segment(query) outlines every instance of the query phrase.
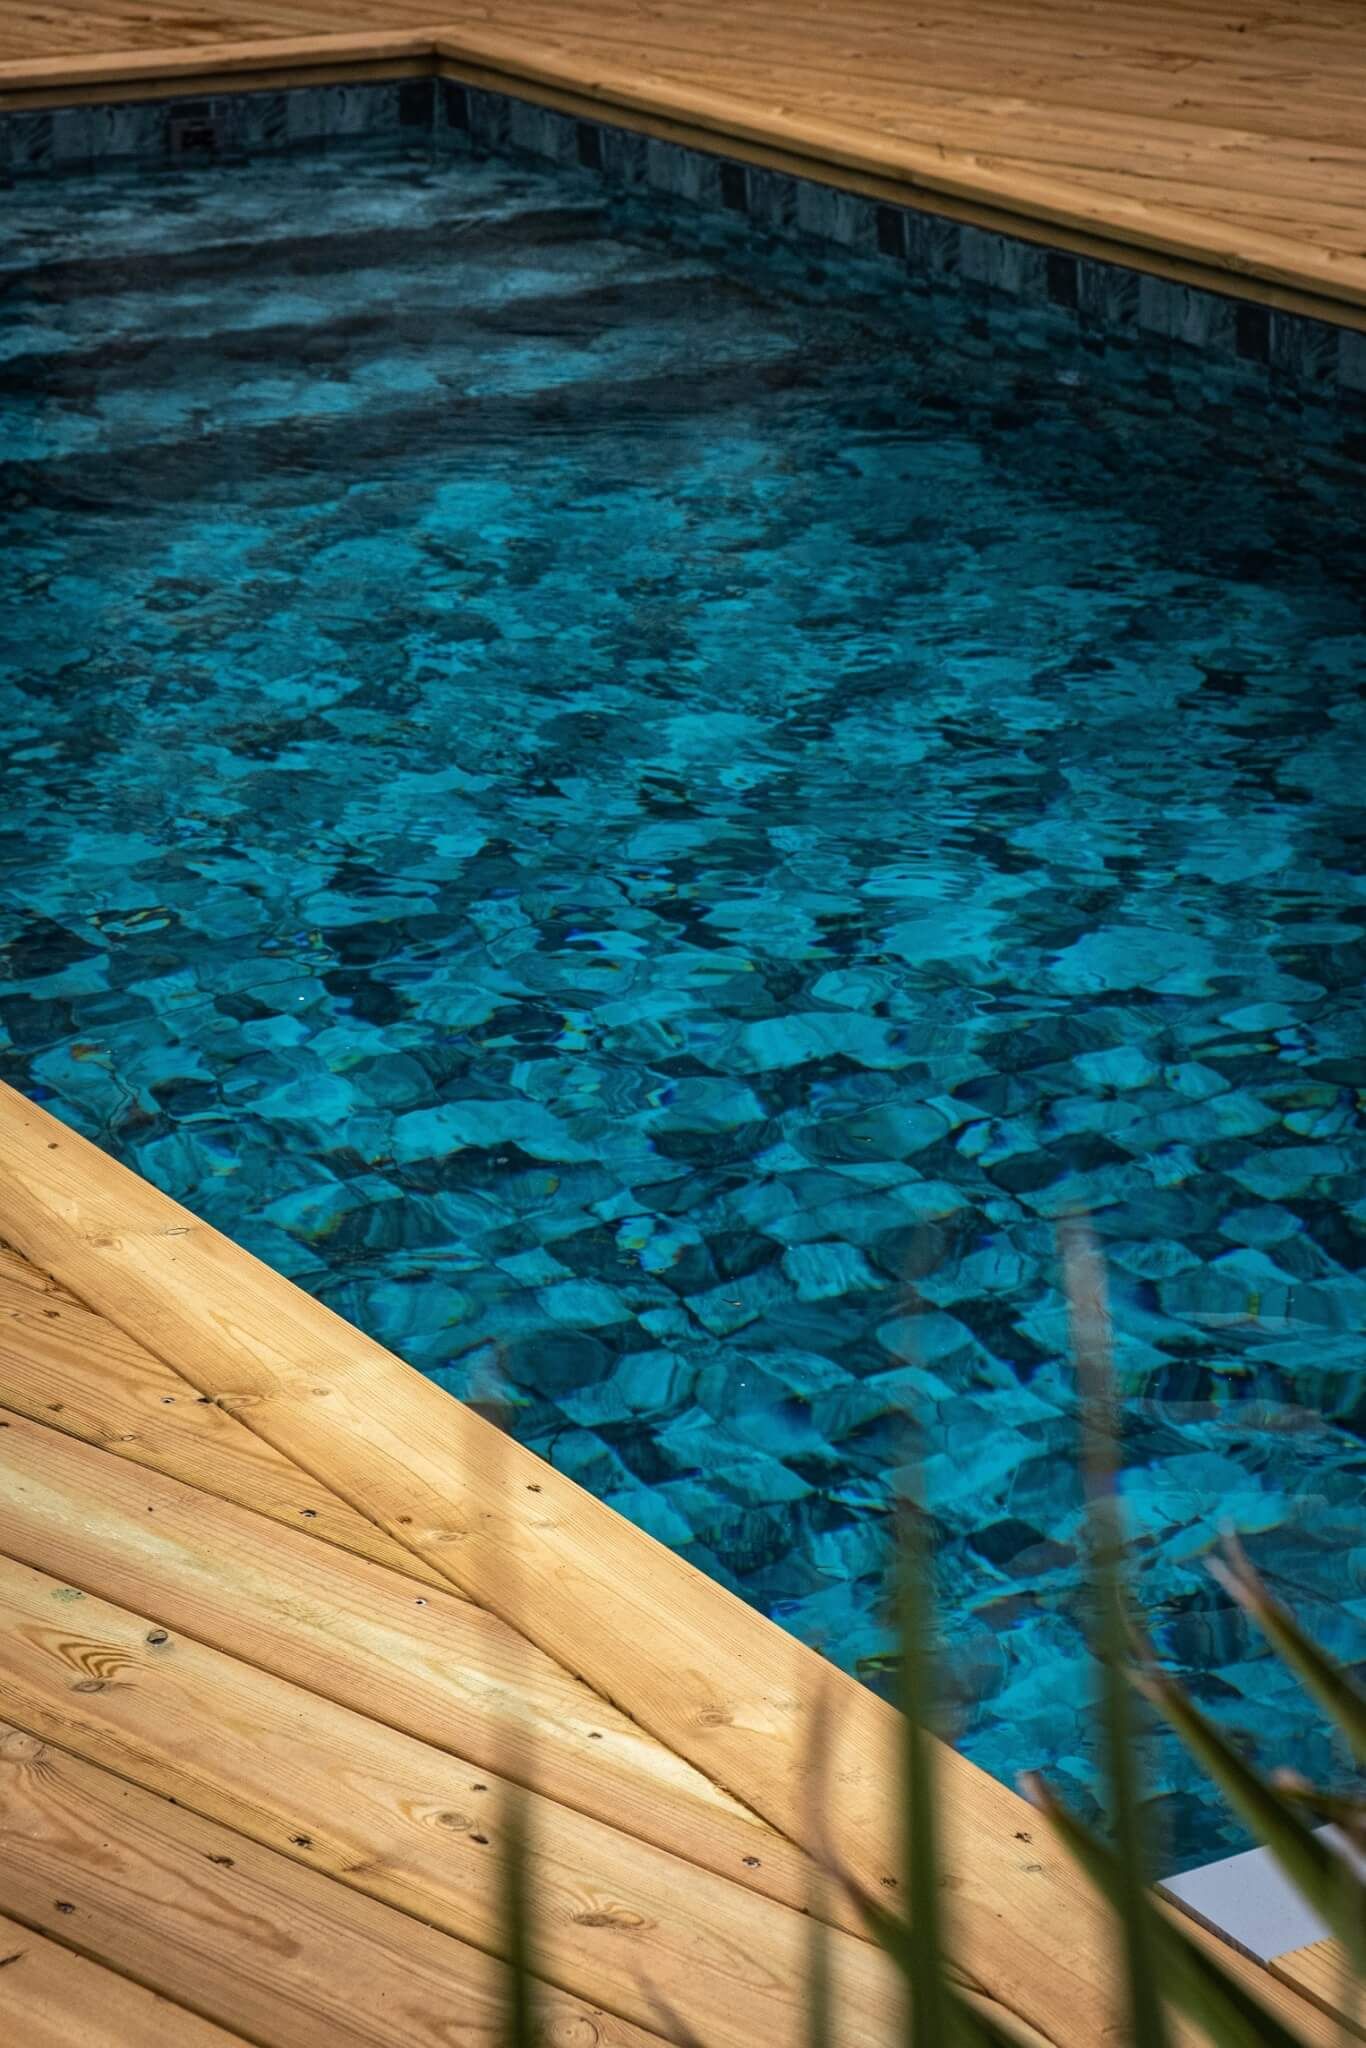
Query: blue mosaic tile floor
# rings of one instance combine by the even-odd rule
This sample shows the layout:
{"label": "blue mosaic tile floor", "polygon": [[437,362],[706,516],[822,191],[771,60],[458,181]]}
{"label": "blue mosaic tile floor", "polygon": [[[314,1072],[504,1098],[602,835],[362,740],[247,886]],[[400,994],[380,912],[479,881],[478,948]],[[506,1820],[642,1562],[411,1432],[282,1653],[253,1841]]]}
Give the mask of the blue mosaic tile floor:
{"label": "blue mosaic tile floor", "polygon": [[[1335,1653],[1359,1660],[1365,1621],[1361,825],[1366,568],[1359,472],[1308,450],[1308,427],[1236,409],[1212,387],[1200,422],[1154,360],[1094,352],[966,298],[895,297],[885,278],[603,196],[573,173],[354,155],[182,175],[118,174],[10,194],[0,361],[5,764],[0,1071],[453,1390],[502,1407],[537,1451],[875,1685],[886,1682],[887,1479],[913,1444],[935,1516],[958,1740],[995,1773],[1040,1765],[1083,1800],[1093,1772],[1079,1603],[1073,1401],[1053,1232],[1061,1214],[1089,1209],[1111,1265],[1137,1578],[1158,1639],[1210,1709],[1272,1759],[1337,1769],[1316,1718],[1201,1570],[1225,1521]],[[1150,1765],[1168,1869],[1241,1848],[1243,1838],[1176,1752],[1155,1742]]]}

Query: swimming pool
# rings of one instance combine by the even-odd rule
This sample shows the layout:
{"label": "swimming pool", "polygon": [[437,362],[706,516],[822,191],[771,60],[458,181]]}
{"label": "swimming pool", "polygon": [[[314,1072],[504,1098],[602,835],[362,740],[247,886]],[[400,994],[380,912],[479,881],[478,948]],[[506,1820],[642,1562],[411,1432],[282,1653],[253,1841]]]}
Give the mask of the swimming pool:
{"label": "swimming pool", "polygon": [[[1365,576],[1358,448],[1169,374],[953,294],[909,293],[874,271],[520,163],[353,153],[182,175],[109,172],[15,191],[1,355],[6,775],[1,1072],[452,1389],[496,1408],[545,1457],[875,1685],[886,1672],[887,1481],[912,1436],[937,1531],[959,1742],[999,1776],[1040,1765],[1076,1798],[1089,1789],[1070,1376],[1053,1240],[1058,1217],[1087,1209],[1110,1259],[1138,1586],[1160,1642],[1214,1714],[1312,1772],[1335,1769],[1318,1722],[1202,1572],[1201,1557],[1226,1519],[1330,1649],[1362,1656],[1361,746]],[[1155,1741],[1150,1765],[1169,1869],[1242,1842],[1178,1752]]]}

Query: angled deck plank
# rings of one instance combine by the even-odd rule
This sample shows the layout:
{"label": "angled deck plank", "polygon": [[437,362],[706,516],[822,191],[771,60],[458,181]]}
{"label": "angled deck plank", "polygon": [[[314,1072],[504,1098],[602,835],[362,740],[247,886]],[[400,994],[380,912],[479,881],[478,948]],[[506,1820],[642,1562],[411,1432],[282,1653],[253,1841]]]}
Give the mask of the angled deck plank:
{"label": "angled deck plank", "polygon": [[[277,1448],[339,1492],[672,1748],[798,1843],[810,1834],[805,1772],[818,1702],[834,1693],[832,1772],[841,1789],[832,1824],[841,1858],[876,1896],[897,1879],[896,1821],[885,1789],[892,1780],[898,1728],[893,1710],[313,1300],[11,1090],[0,1090],[0,1236],[246,1421]],[[1055,2041],[1100,2034],[1113,1996],[1108,1929],[1063,1854],[1040,1841],[1031,1808],[961,1758],[944,1758],[948,1874],[955,1901],[958,1957],[968,1979]]]}
{"label": "angled deck plank", "polygon": [[[0,1726],[0,1910],[56,1938],[76,1940],[84,1954],[220,2023],[241,2028],[259,2048],[452,2048],[500,2048],[504,1970],[494,1959],[446,1935],[13,1727]],[[543,2016],[555,2040],[604,2048],[659,2048],[656,2037],[565,1994],[545,1990]],[[179,2040],[163,2020],[158,2048],[178,2048]],[[0,2018],[7,1981],[0,1972]],[[68,2048],[86,2037],[67,2034]]]}
{"label": "angled deck plank", "polygon": [[[327,1552],[244,1511],[166,1478],[140,1471],[39,1426],[17,1418],[0,1427],[0,1552],[123,1607],[139,1606],[159,1623],[482,1767],[501,1772],[578,1811],[801,1910],[811,1890],[806,1861],[784,1838],[586,1688],[495,1616],[468,1603],[338,1551]],[[836,1919],[857,1928],[851,1909],[836,1906]]]}
{"label": "angled deck plank", "polygon": [[[779,148],[833,166],[895,179],[932,207],[937,196],[975,203],[1113,243],[1118,260],[1143,260],[1140,251],[1208,266],[1211,271],[1255,276],[1348,305],[1366,305],[1366,262],[1352,236],[1339,231],[1326,245],[1296,234],[1291,220],[1278,227],[1259,223],[1240,202],[1234,219],[1210,205],[1188,205],[1189,167],[1177,162],[1162,180],[1146,174],[1099,178],[1057,170],[1038,147],[1013,157],[995,115],[998,140],[984,148],[959,111],[945,108],[916,135],[905,122],[873,116],[862,94],[834,103],[812,81],[820,77],[819,58],[809,67],[804,91],[775,95],[749,71],[750,94],[736,87],[734,65],[712,63],[711,76],[695,53],[699,24],[692,25],[694,55],[660,65],[650,46],[622,45],[609,55],[573,30],[535,36],[500,11],[497,28],[454,20],[438,32],[434,45],[441,58],[490,67],[511,77],[577,90],[607,105],[685,120],[712,134]],[[1365,136],[1337,165],[1338,177],[1366,193]],[[1074,166],[1086,147],[1069,139],[1066,153]]]}
{"label": "angled deck plank", "polygon": [[[840,1857],[870,1888],[895,1879],[894,1766],[897,1720],[892,1710],[257,1261],[10,1090],[0,1089],[0,1234],[275,1444],[369,1514],[709,1776],[800,1843],[810,1832],[806,1771],[812,1722],[823,1699],[833,1702],[832,1798],[826,1820]],[[1023,1801],[950,1752],[940,1760],[954,1947],[961,1973],[983,2001],[1019,2021],[1027,2039],[1089,2048],[1115,2020],[1110,1928],[1092,1895]],[[125,1616],[112,1664],[121,1681],[72,1715],[71,1676],[23,1635],[25,1703],[45,1733],[76,1732],[92,1757],[167,1790],[178,1769],[219,1818],[256,1818],[260,1838],[289,1846],[276,1783],[257,1788],[251,1774],[265,1754],[253,1745],[209,1782],[154,1747],[168,1715],[155,1713],[145,1734],[146,1649]],[[1332,2038],[1328,2024],[1305,2000],[1222,1952],[1247,1986],[1316,2042]],[[424,1878],[415,1893],[371,1853],[352,1853],[348,1879],[441,1919]],[[583,1890],[568,1853],[544,1873],[558,1911]],[[344,1780],[355,1732],[350,1715],[322,1745]],[[746,1929],[748,1954],[788,1957],[775,1982],[790,1986],[788,1951]],[[467,1890],[451,1930],[469,1933],[469,1914],[490,1911],[488,1896]],[[717,2042],[751,2020],[736,1989]],[[231,1686],[218,1698],[227,1736],[244,1715]],[[407,1837],[397,1813],[371,1801],[366,1817]],[[784,1909],[726,1884],[761,1919]],[[316,1781],[311,1751],[304,1779],[321,1803],[336,1777]],[[182,1643],[175,1670],[217,1654]],[[724,1881],[696,1871],[688,1891],[705,1890]],[[361,1722],[367,1740],[410,1741]],[[576,1926],[613,1915],[599,1903]],[[328,1843],[324,1803],[316,1840]]]}
{"label": "angled deck plank", "polygon": [[[101,16],[87,19],[84,48],[52,50],[61,33],[36,34],[22,55],[12,21],[3,29],[3,83],[26,88],[197,76],[230,68],[235,72],[275,71],[314,61],[324,54],[335,61],[360,63],[430,55],[432,27],[443,16],[439,6],[412,10],[412,25],[400,27],[377,25],[347,33],[320,21],[300,35],[228,14],[214,31],[177,43],[149,42]],[[171,21],[162,16],[162,25],[169,30]]]}
{"label": "angled deck plank", "polygon": [[241,2048],[241,2037],[205,2020],[13,1920],[0,1915],[0,2039],[29,2048],[171,2048]]}
{"label": "angled deck plank", "polygon": [[47,1275],[0,1244],[0,1406],[46,1423],[123,1458],[247,1507],[273,1521],[439,1586],[447,1582],[373,1523],[114,1326],[81,1305]]}
{"label": "angled deck plank", "polygon": [[[20,1727],[490,1953],[498,1953],[503,1934],[500,1858],[504,1789],[495,1776],[220,1653],[157,1627],[155,1617],[115,1607],[10,1560],[0,1558],[0,1713]],[[529,1879],[539,1967],[548,1982],[650,2030],[659,1994],[710,2048],[798,2048],[805,2035],[800,1995],[808,1934],[804,1916],[535,1795],[528,1796],[528,1827],[535,1851]],[[834,1930],[829,1942],[840,2012],[835,2048],[887,2048],[899,2019],[898,1985],[879,1949]]]}
{"label": "angled deck plank", "polygon": [[163,88],[175,82],[306,74],[310,66],[432,65],[433,56],[492,70],[525,89],[579,92],[611,118],[688,120],[733,146],[791,150],[815,167],[890,178],[932,205],[983,207],[1069,238],[1095,238],[1125,262],[1245,289],[1247,279],[1349,320],[1366,309],[1366,258],[1356,226],[1366,201],[1366,122],[1355,83],[1366,69],[1366,20],[1354,0],[1293,0],[1277,10],[1160,0],[1102,9],[1089,0],[975,0],[907,12],[889,0],[849,0],[833,10],[808,0],[599,0],[590,11],[558,0],[340,0],[330,9],[309,0],[154,0],[134,10],[91,0],[57,14],[44,0],[11,0],[0,23],[0,96]]}
{"label": "angled deck plank", "polygon": [[1355,1986],[1355,2010],[1353,1973],[1347,1956],[1340,1943],[1330,1937],[1272,1957],[1270,1968],[1275,1975],[1311,1999],[1325,2012],[1341,2021],[1345,2032],[1366,2038],[1366,2001],[1359,1981]]}

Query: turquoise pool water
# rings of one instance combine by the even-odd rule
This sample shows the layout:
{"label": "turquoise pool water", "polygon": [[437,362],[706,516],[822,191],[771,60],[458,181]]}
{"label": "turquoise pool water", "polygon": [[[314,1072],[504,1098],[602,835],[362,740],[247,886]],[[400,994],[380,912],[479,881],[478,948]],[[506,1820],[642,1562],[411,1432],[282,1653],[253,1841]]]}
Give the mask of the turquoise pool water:
{"label": "turquoise pool water", "polygon": [[[887,1483],[913,1444],[936,1521],[955,1724],[965,1750],[1000,1776],[1041,1765],[1075,1798],[1089,1794],[1073,1413],[1054,1237],[1060,1215],[1088,1210],[1110,1261],[1136,1579],[1159,1641],[1210,1709],[1273,1760],[1337,1769],[1315,1717],[1207,1578],[1200,1559],[1225,1521],[1336,1654],[1363,1657],[1362,765],[1366,571],[1359,452],[1186,385],[1155,361],[1060,345],[1033,316],[891,289],[884,276],[604,195],[587,179],[458,158],[441,167],[356,154],[189,175],[118,174],[9,193],[0,356],[5,771],[0,1072],[447,1385],[497,1409],[541,1454],[873,1684],[886,1680]],[[1150,1767],[1169,1869],[1242,1843],[1178,1753],[1154,1741]]]}

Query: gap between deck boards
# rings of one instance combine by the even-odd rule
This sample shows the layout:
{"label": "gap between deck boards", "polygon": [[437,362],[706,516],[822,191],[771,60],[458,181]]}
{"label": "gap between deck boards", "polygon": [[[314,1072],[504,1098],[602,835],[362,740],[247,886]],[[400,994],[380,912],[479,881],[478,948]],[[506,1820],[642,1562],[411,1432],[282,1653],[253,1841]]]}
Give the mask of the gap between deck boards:
{"label": "gap between deck boards", "polygon": [[[823,1818],[841,1860],[871,1889],[895,1868],[896,1717],[889,1707],[284,1279],[9,1088],[0,1087],[0,1231],[26,1258],[208,1394],[229,1399],[243,1422],[518,1631],[796,1843],[811,1838],[808,1730],[819,1699],[832,1701],[832,1780],[841,1788]],[[983,1999],[1053,2048],[1090,2048],[1112,2021],[1115,1967],[1105,1914],[1029,1806],[952,1751],[940,1753],[947,1861],[960,1966]],[[1332,2028],[1311,2005],[1209,1939],[1243,1983],[1301,2027],[1308,2042],[1329,2042]],[[16,1614],[43,1600],[19,1565],[5,1568]],[[135,1619],[105,1616],[123,1656],[144,1641]],[[429,1877],[403,1895],[404,1908],[432,1917]],[[41,1659],[24,1680],[60,1713]],[[203,1663],[188,1647],[177,1668],[190,1680]],[[163,1722],[139,1723],[133,1756]],[[156,1765],[155,1785],[168,1792],[169,1755]],[[123,1754],[117,1727],[99,1738]],[[205,1650],[218,1676],[229,1660]],[[469,1906],[448,1894],[442,1913]],[[753,1896],[761,1918],[779,1909]],[[260,1680],[272,1701],[282,1680]],[[242,1795],[220,1784],[214,1802]],[[699,1871],[702,1892],[720,1880]]]}

